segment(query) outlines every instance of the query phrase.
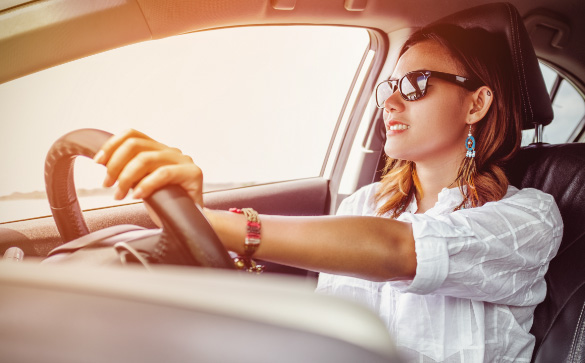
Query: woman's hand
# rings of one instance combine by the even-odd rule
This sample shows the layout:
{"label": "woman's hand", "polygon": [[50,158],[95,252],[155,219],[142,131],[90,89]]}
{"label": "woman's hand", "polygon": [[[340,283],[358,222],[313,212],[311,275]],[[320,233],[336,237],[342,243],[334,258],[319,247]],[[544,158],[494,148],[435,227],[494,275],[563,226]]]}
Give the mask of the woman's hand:
{"label": "woman's hand", "polygon": [[169,147],[154,140],[141,132],[132,129],[109,138],[94,158],[95,162],[107,166],[107,175],[103,183],[104,187],[112,187],[117,180],[118,184],[114,199],[122,199],[133,189],[132,197],[137,198],[143,198],[147,197],[157,190],[169,184],[176,184],[185,189],[194,202],[203,207],[202,191],[203,181],[202,171],[189,156],[185,155],[178,149]]}

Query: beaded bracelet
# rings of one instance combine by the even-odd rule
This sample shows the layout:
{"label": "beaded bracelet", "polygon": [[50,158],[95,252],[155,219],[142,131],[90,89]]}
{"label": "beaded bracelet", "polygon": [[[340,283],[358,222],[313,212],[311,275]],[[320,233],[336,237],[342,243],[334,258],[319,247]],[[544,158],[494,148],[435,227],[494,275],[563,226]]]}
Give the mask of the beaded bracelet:
{"label": "beaded bracelet", "polygon": [[264,266],[258,264],[251,258],[258,248],[261,242],[260,235],[261,224],[257,212],[251,208],[245,208],[241,209],[235,208],[230,208],[229,211],[234,213],[243,214],[246,218],[247,222],[246,229],[246,235],[244,245],[244,254],[234,258],[234,265],[239,269],[254,273],[260,273],[264,271]]}

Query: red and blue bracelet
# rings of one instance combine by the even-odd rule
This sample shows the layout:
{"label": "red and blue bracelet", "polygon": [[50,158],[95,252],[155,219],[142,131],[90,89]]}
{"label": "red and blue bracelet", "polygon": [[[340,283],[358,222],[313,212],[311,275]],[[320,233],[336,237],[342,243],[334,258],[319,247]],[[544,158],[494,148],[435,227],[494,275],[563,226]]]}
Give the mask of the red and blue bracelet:
{"label": "red and blue bracelet", "polygon": [[229,211],[234,213],[243,214],[246,218],[247,222],[246,229],[246,235],[244,245],[244,254],[234,258],[234,263],[236,268],[250,272],[256,273],[260,273],[264,270],[264,266],[257,264],[252,258],[253,255],[260,246],[261,238],[260,232],[261,228],[260,220],[257,212],[251,208],[245,208],[241,209],[235,208],[230,208]]}

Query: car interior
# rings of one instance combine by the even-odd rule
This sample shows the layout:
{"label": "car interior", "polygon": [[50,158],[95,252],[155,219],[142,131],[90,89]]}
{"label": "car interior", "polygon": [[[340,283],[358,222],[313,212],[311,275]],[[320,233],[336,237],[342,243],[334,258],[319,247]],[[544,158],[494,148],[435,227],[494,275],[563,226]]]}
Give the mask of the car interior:
{"label": "car interior", "polygon": [[[551,98],[559,82],[551,88],[546,84],[541,69],[542,62],[554,69],[585,98],[585,24],[581,19],[585,11],[585,3],[568,0],[514,0],[507,2],[448,0],[443,1],[329,0],[316,2],[308,0],[230,0],[172,1],[138,0],[100,2],[71,0],[27,1],[12,0],[0,5],[0,84],[80,58],[137,43],[217,29],[252,26],[287,26],[301,24],[367,28],[375,55],[367,67],[367,74],[358,88],[354,103],[343,107],[349,121],[341,133],[339,149],[331,158],[329,172],[319,176],[205,193],[205,206],[220,209],[247,205],[264,214],[311,216],[333,214],[346,194],[339,187],[349,172],[347,167],[351,154],[360,154],[358,168],[353,172],[353,190],[379,180],[383,159],[384,129],[380,110],[371,107],[374,86],[391,75],[402,43],[415,28],[434,22],[449,22],[466,28],[481,27],[506,40],[514,68],[514,80],[521,89],[523,128],[533,132],[535,138],[504,166],[511,184],[520,188],[536,188],[554,196],[563,217],[564,233],[561,246],[546,275],[548,292],[545,299],[536,309],[531,332],[536,339],[532,362],[585,362],[585,264],[585,234],[582,221],[585,203],[585,146],[582,142],[585,116],[580,118],[570,140],[555,145],[542,140],[548,125],[556,121]],[[315,282],[316,272],[265,263],[270,287],[283,294],[280,298],[255,282],[230,283],[231,276],[215,276],[205,271],[195,274],[188,270],[164,272],[153,283],[171,296],[167,302],[140,288],[141,273],[129,270],[127,285],[108,270],[102,283],[84,287],[84,295],[72,295],[61,280],[70,270],[60,268],[44,273],[41,266],[0,266],[1,295],[34,299],[33,288],[45,286],[43,301],[62,299],[61,309],[49,308],[50,314],[57,316],[67,309],[78,312],[79,320],[92,313],[73,306],[105,306],[107,314],[115,315],[116,306],[126,304],[128,326],[136,326],[146,315],[148,324],[165,327],[143,341],[133,340],[127,344],[133,350],[138,350],[142,342],[158,339],[187,357],[203,357],[201,361],[222,361],[235,358],[233,351],[247,351],[246,340],[236,338],[251,330],[267,343],[259,360],[296,361],[306,359],[332,361],[399,361],[392,348],[384,348],[387,338],[376,323],[363,329],[365,335],[360,338],[312,328],[245,314],[239,316],[227,307],[206,315],[198,302],[180,296],[181,284],[172,284],[173,277],[202,289],[215,290],[212,286],[221,286],[243,297],[247,288],[275,305],[283,304],[291,311],[308,298],[304,291]],[[64,236],[51,215],[0,223],[0,254],[12,247],[19,247],[30,261],[38,260],[70,238]],[[142,202],[85,211],[82,217],[89,233],[122,224],[156,229]],[[306,315],[298,320],[315,318],[315,325],[330,325],[335,313],[362,316],[339,302],[319,301],[314,315]],[[278,349],[280,338],[295,342],[292,346],[310,346],[311,355],[299,356]],[[180,343],[180,335],[200,335],[211,326],[206,339],[194,348]],[[298,293],[287,295],[278,284],[280,275],[287,275],[285,281],[303,286]],[[33,357],[20,346],[9,351],[14,360],[26,361]],[[82,271],[72,278],[72,289],[79,288],[93,275]],[[53,361],[73,361],[87,353],[81,350],[57,356]],[[103,356],[118,362],[121,345],[109,345]],[[133,359],[160,361],[161,357],[147,349]],[[115,300],[111,290],[129,289],[133,297]],[[31,315],[29,334],[35,323],[49,325],[56,321]],[[67,345],[49,340],[54,351],[67,350]],[[18,313],[17,306],[0,302],[12,316]],[[236,348],[227,353],[216,340],[222,340]],[[50,330],[38,330],[35,342],[42,340]],[[211,306],[224,296],[220,294],[204,302]],[[358,130],[366,124],[363,140],[358,139]],[[39,280],[39,273],[52,282],[46,286]],[[94,297],[104,298],[109,296],[113,301],[99,303]],[[32,290],[23,292],[17,288],[28,283]],[[73,223],[71,215],[65,215],[62,224]],[[9,336],[9,328],[0,328],[0,336]],[[71,177],[72,170],[67,169],[60,179]],[[280,316],[277,312],[267,309],[266,316]],[[91,336],[107,335],[106,327]],[[124,327],[126,336],[137,333]],[[183,303],[170,302],[174,296]],[[325,307],[334,307],[330,316]],[[231,337],[219,338],[227,331]],[[183,307],[172,312],[169,307]]]}

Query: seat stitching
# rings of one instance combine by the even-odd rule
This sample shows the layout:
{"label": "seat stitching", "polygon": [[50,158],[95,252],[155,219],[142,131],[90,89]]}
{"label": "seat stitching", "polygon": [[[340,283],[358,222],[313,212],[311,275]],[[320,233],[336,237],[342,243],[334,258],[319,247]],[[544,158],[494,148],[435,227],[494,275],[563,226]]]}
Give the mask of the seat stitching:
{"label": "seat stitching", "polygon": [[[509,15],[508,19],[509,21],[509,25],[511,30],[512,36],[511,43],[512,47],[511,51],[512,51],[511,57],[512,55],[515,70],[518,70],[515,68],[519,68],[517,58],[516,43],[514,39],[515,34],[513,26],[512,13],[509,7],[507,6],[505,7],[507,8]],[[525,113],[526,111],[525,102],[523,97],[521,97],[521,102],[522,107],[524,111]],[[520,91],[522,96],[522,88],[520,85]]]}
{"label": "seat stitching", "polygon": [[546,329],[546,332],[543,334],[541,342],[538,348],[534,353],[533,351],[533,357],[537,355],[540,351],[551,330],[554,323],[559,316],[563,310],[567,305],[569,300],[576,294],[579,289],[585,285],[585,282],[581,282],[581,284],[572,291],[562,305],[556,312],[550,323]]}
{"label": "seat stitching", "polygon": [[583,324],[583,315],[585,308],[585,304],[583,304],[580,314],[578,319],[577,328],[574,333],[573,339],[572,341],[568,359],[569,362],[577,361],[579,360],[574,360],[575,356],[579,353],[577,352],[576,352],[579,339],[578,338],[582,336],[582,333],[585,328]]}
{"label": "seat stitching", "polygon": [[523,68],[522,56],[521,51],[521,47],[519,43],[518,26],[518,19],[515,18],[513,13],[511,7],[507,5],[512,32],[512,43],[514,48],[515,54],[515,59],[517,64],[518,72],[520,83],[520,88],[522,99],[522,105],[524,110],[527,115],[528,112],[527,107],[527,90],[524,82],[525,76]]}
{"label": "seat stitching", "polygon": [[[531,103],[531,99],[527,83],[525,72],[524,58],[522,52],[522,48],[520,45],[519,49],[520,53],[520,57],[522,68],[522,79],[524,83],[524,87],[526,95],[526,99],[530,110],[530,118],[533,123],[534,121],[534,114]],[[522,19],[517,19],[516,23],[518,43],[520,44],[519,23]]]}
{"label": "seat stitching", "polygon": [[[530,111],[529,118],[530,116],[530,121],[534,121],[533,113],[527,86],[521,47],[519,45],[520,42],[519,37],[519,19],[516,19],[516,22],[513,21],[514,15],[509,4],[506,4],[507,9],[509,14],[509,19],[512,31],[512,36],[513,56],[516,61],[519,71],[520,81],[520,89],[522,97],[521,102],[524,110],[526,114],[528,114],[528,110],[526,106],[528,106]],[[520,56],[518,58],[518,52]]]}

